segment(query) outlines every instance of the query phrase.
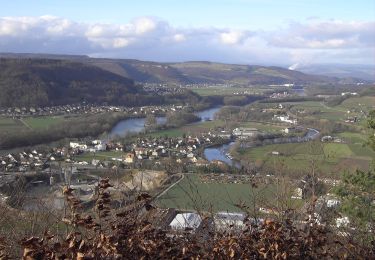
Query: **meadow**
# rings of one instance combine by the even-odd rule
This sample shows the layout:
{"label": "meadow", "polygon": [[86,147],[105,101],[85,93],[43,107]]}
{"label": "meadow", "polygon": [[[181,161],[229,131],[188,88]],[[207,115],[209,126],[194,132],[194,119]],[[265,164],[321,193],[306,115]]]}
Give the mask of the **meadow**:
{"label": "meadow", "polygon": [[[367,170],[371,161],[375,157],[375,153],[367,147],[363,147],[362,144],[354,143],[322,143],[317,141],[308,143],[293,143],[272,145],[268,145],[260,147],[240,150],[238,154],[243,159],[253,161],[258,165],[269,171],[293,173],[298,176],[302,176],[312,172],[313,168],[318,173],[334,177],[338,177],[345,171],[354,171],[358,168],[363,170]],[[280,155],[275,155],[271,152],[278,152]]]}
{"label": "meadow", "polygon": [[270,206],[274,200],[276,187],[272,184],[259,188],[255,188],[250,184],[218,183],[205,183],[201,182],[198,176],[193,174],[184,176],[186,177],[169,190],[162,196],[158,198],[156,202],[160,207],[171,208],[177,208],[187,210],[199,210],[212,212],[221,211],[243,211],[238,205],[245,205],[251,207],[255,201],[262,204],[265,207]]}
{"label": "meadow", "polygon": [[7,131],[12,132],[12,131],[35,130],[41,130],[46,129],[51,126],[55,124],[63,122],[66,119],[62,116],[44,116],[40,117],[28,117],[21,119],[16,119],[4,117],[0,117],[0,131]]}

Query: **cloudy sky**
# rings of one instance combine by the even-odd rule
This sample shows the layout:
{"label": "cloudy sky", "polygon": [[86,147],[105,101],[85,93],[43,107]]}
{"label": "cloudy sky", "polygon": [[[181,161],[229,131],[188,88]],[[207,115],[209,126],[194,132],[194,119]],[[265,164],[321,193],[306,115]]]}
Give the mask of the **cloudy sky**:
{"label": "cloudy sky", "polygon": [[63,54],[84,54],[96,57],[134,58],[143,60],[170,61],[204,60],[236,63],[278,65],[326,63],[367,64],[375,64],[375,0],[191,0],[187,1],[173,0],[34,0],[0,0],[0,52],[54,53]]}

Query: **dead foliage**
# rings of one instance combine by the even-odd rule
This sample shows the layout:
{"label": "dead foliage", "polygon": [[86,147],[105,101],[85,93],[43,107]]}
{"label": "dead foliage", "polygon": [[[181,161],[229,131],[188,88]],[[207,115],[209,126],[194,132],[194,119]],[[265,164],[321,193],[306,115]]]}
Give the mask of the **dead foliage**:
{"label": "dead foliage", "polygon": [[[152,198],[147,194],[139,194],[134,203],[116,212],[110,207],[111,195],[108,189],[110,185],[108,179],[102,179],[99,184],[94,213],[87,215],[80,212],[80,202],[74,195],[73,189],[66,187],[63,192],[68,203],[70,210],[62,220],[69,228],[67,234],[62,238],[46,231],[42,237],[30,237],[23,239],[20,243],[23,248],[23,259],[169,259],[328,259],[375,259],[374,248],[364,248],[358,245],[353,241],[345,240],[325,227],[316,225],[312,223],[305,225],[303,229],[298,228],[290,221],[280,222],[268,219],[258,226],[249,223],[241,233],[226,233],[208,232],[204,235],[186,230],[177,235],[172,235],[167,231],[153,225],[141,216],[156,209],[152,205]],[[0,239],[0,259],[6,259],[4,240]]]}

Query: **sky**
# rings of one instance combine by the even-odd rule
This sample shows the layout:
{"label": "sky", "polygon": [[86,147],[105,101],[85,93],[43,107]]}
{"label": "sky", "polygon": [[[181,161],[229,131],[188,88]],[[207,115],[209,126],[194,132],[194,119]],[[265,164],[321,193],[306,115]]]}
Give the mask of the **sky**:
{"label": "sky", "polygon": [[127,58],[160,61],[174,61],[205,60],[232,63],[272,65],[291,65],[331,63],[356,64],[375,64],[375,0],[209,0],[192,0],[188,1],[172,0],[39,0],[0,0],[0,52],[46,53],[65,54],[82,54],[94,57]]}

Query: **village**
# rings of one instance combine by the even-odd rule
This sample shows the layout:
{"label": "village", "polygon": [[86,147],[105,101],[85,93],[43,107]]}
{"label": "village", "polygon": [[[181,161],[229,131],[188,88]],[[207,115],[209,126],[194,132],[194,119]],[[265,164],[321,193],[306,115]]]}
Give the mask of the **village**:
{"label": "village", "polygon": [[90,104],[84,102],[80,104],[69,105],[38,107],[29,107],[31,108],[22,107],[0,108],[0,116],[8,117],[13,118],[28,117],[49,116],[70,115],[91,114],[99,114],[109,112],[122,112],[130,115],[137,116],[141,116],[150,113],[160,115],[167,113],[169,111],[178,111],[186,108],[186,106],[176,105],[151,106],[137,107],[113,106],[109,106]]}

